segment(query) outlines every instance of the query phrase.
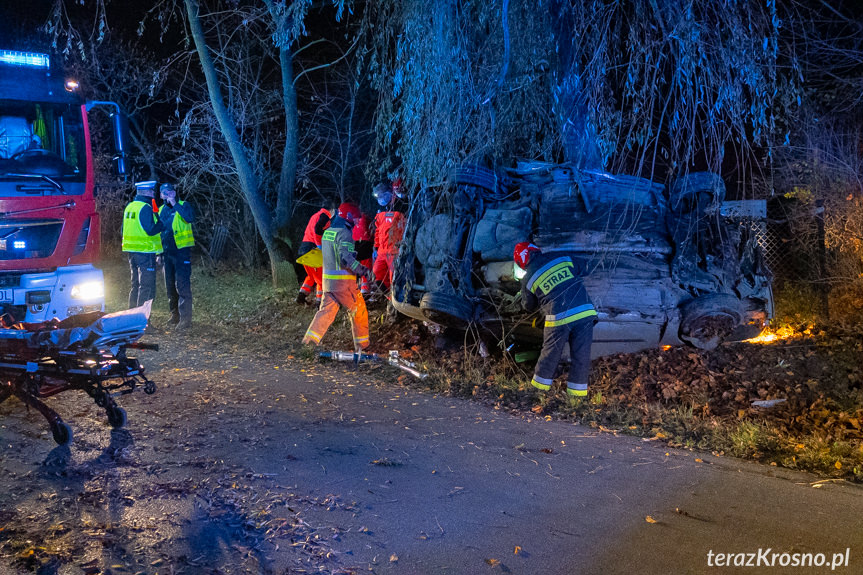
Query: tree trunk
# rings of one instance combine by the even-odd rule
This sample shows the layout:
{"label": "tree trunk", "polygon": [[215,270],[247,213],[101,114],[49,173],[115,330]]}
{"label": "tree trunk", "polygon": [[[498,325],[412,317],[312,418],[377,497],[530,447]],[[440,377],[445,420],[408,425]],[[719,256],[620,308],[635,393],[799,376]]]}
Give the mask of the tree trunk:
{"label": "tree trunk", "polygon": [[268,253],[274,286],[278,287],[284,283],[296,283],[296,277],[289,265],[283,265],[284,261],[275,236],[270,208],[264,200],[260,190],[258,181],[221,93],[217,71],[207,45],[199,15],[199,4],[197,0],[185,0],[192,38],[196,47],[205,77],[211,103],[222,134],[226,141],[236,168],[241,190],[253,216],[258,232],[263,240]]}
{"label": "tree trunk", "polygon": [[286,237],[286,229],[290,219],[293,201],[293,194],[296,181],[296,172],[298,152],[298,117],[296,92],[293,84],[292,53],[289,47],[280,47],[279,54],[282,80],[282,97],[285,114],[285,146],[283,154],[280,178],[278,186],[276,208],[274,216],[274,227],[281,236]]}

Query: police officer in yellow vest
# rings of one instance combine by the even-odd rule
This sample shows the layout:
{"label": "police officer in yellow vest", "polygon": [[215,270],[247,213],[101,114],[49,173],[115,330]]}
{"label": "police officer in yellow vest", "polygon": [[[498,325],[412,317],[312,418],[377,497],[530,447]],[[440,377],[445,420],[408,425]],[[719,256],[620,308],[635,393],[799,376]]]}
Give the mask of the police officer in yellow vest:
{"label": "police officer in yellow vest", "polygon": [[191,259],[191,249],[194,244],[192,225],[195,219],[194,210],[189,203],[178,200],[175,185],[166,182],[160,188],[160,195],[165,203],[160,211],[160,220],[163,227],[162,234],[164,274],[171,315],[168,325],[179,331],[190,329],[192,322]]}
{"label": "police officer in yellow vest", "polygon": [[143,181],[135,183],[136,193],[134,200],[127,205],[124,211],[122,234],[122,251],[127,252],[131,274],[131,288],[129,296],[129,308],[137,307],[155,298],[156,266],[156,256],[162,252],[162,244],[160,234],[162,225],[153,207],[156,185],[156,181]]}

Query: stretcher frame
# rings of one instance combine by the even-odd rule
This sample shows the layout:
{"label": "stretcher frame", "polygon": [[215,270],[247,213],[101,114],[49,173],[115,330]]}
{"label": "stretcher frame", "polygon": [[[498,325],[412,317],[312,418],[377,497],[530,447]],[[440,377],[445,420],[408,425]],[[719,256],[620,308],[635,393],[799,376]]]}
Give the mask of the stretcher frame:
{"label": "stretcher frame", "polygon": [[86,337],[63,348],[63,337],[74,330],[46,329],[31,331],[19,329],[0,329],[0,404],[12,396],[17,397],[29,409],[35,409],[46,419],[55,442],[60,445],[70,444],[73,436],[71,428],[54,409],[45,404],[42,400],[67,391],[82,391],[92,398],[98,407],[104,409],[109,423],[115,429],[123,428],[127,419],[125,410],[118,405],[114,397],[131,393],[140,386],[148,396],[156,391],[156,384],[147,378],[144,367],[137,358],[128,356],[128,349],[158,350],[158,345],[136,341],[143,335],[149,315],[149,306],[102,317],[104,321],[132,313],[132,324],[107,331],[99,330],[107,324],[94,324],[85,329]]}

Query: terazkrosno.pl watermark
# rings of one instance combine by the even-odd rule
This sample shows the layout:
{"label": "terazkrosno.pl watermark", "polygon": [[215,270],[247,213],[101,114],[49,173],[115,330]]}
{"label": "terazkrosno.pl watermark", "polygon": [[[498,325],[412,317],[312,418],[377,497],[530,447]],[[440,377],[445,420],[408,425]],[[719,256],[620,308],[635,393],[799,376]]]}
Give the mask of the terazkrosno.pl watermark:
{"label": "terazkrosno.pl watermark", "polygon": [[707,554],[707,561],[708,567],[828,567],[832,570],[848,567],[850,560],[850,548],[846,548],[845,552],[833,553],[785,552],[777,552],[770,548],[763,549],[759,548],[756,552],[720,553],[709,550]]}

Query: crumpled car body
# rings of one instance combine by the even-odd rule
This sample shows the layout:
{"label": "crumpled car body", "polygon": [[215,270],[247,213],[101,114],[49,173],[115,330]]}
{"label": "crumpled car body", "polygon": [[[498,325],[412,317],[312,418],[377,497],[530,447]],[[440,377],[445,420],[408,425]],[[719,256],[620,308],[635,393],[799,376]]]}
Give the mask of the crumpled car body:
{"label": "crumpled car body", "polygon": [[506,344],[542,342],[542,317],[522,310],[517,272],[511,257],[516,242],[532,241],[546,252],[566,252],[586,259],[590,270],[584,281],[600,319],[594,330],[593,357],[660,346],[688,344],[710,350],[723,341],[746,339],[758,335],[772,316],[771,274],[765,266],[760,241],[765,231],[764,201],[725,202],[725,187],[718,174],[694,173],[678,179],[668,188],[644,178],[573,169],[567,165],[521,163],[514,169],[497,171],[471,165],[455,170],[445,187],[420,192],[412,203],[393,279],[392,302],[397,311],[414,318],[453,328],[479,327]]}

